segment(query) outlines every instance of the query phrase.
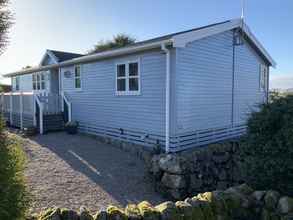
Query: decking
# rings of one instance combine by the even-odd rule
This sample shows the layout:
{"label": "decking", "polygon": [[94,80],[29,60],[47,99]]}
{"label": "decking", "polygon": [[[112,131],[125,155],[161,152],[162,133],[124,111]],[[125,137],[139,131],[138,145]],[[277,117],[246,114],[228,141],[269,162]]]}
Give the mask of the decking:
{"label": "decking", "polygon": [[61,130],[64,128],[64,123],[71,120],[71,103],[66,99],[65,95],[50,94],[42,93],[36,94],[32,92],[16,92],[12,93],[2,93],[0,103],[0,109],[4,119],[7,122],[12,126],[22,129],[30,127],[37,127],[40,134],[50,131]]}

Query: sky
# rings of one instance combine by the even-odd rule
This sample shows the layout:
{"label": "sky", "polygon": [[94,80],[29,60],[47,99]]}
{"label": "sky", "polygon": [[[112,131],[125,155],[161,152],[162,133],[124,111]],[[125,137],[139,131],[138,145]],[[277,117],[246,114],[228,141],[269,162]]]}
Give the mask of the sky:
{"label": "sky", "polygon": [[[52,49],[71,52],[86,53],[97,41],[110,39],[114,34],[123,33],[129,34],[139,40],[143,40],[171,33],[230,19],[239,18],[241,14],[241,0],[139,0],[41,0],[11,0],[10,8],[14,15],[15,23],[9,32],[10,42],[5,53],[0,56],[0,75],[18,70],[27,65],[38,65],[46,49]],[[293,88],[293,42],[293,0],[245,0],[245,21],[258,39],[277,62],[277,68],[271,70],[271,88]],[[0,81],[8,83],[7,79],[0,78]]]}

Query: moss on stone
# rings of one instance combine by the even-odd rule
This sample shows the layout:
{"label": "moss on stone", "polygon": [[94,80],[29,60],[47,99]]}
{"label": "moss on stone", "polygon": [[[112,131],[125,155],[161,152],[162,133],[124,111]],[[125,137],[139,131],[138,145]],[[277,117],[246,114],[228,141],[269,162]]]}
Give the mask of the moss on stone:
{"label": "moss on stone", "polygon": [[38,219],[41,220],[61,220],[60,216],[61,212],[60,208],[50,208],[48,209],[42,213],[41,214]]}
{"label": "moss on stone", "polygon": [[138,208],[140,212],[140,213],[144,220],[159,220],[160,218],[160,212],[152,206],[149,202],[145,201],[142,202],[138,204]]}
{"label": "moss on stone", "polygon": [[94,220],[107,220],[107,215],[108,215],[106,211],[101,211],[97,212],[94,216]]}
{"label": "moss on stone", "polygon": [[81,207],[80,210],[80,216],[79,220],[93,220],[93,216],[92,216],[87,208],[83,207]]}
{"label": "moss on stone", "polygon": [[219,191],[214,191],[216,192],[210,192],[202,194],[203,199],[201,200],[205,200],[209,202],[210,202],[212,208],[215,214],[218,214],[225,215],[227,211],[227,207],[226,203],[224,199],[224,193]]}
{"label": "moss on stone", "polygon": [[169,201],[162,203],[155,207],[160,213],[161,215],[161,220],[182,220],[181,216],[177,209],[175,204],[173,202]]}
{"label": "moss on stone", "polygon": [[60,213],[62,220],[79,220],[79,216],[78,213],[72,210],[68,210],[70,209],[63,208],[62,210],[61,208],[61,215]]}
{"label": "moss on stone", "polygon": [[109,206],[107,209],[108,217],[107,219],[110,220],[127,220],[127,217],[123,210],[117,207],[113,206]]}
{"label": "moss on stone", "polygon": [[183,220],[192,220],[192,216],[193,212],[191,204],[188,203],[184,201],[177,201],[175,204],[178,210],[178,211],[182,217]]}
{"label": "moss on stone", "polygon": [[138,208],[136,204],[128,204],[125,209],[125,213],[127,216],[129,220],[137,220],[142,219],[142,217]]}

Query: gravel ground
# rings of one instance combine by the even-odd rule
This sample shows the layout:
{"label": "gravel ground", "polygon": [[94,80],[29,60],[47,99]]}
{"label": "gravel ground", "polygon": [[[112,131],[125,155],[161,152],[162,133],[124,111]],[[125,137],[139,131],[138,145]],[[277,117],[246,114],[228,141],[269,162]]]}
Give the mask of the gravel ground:
{"label": "gravel ground", "polygon": [[147,200],[155,205],[163,200],[161,196],[154,191],[152,183],[148,178],[145,172],[144,163],[134,156],[110,145],[102,143],[91,137],[80,135],[68,135],[65,133],[61,132],[59,133],[50,133],[45,135],[41,135],[28,139],[24,139],[24,149],[28,156],[28,164],[25,173],[30,191],[33,196],[33,201],[30,213],[39,212],[49,207],[56,206],[69,208],[77,210],[83,205],[89,208],[90,212],[95,212],[106,207],[111,204],[124,207],[128,203],[137,203],[143,200]]}

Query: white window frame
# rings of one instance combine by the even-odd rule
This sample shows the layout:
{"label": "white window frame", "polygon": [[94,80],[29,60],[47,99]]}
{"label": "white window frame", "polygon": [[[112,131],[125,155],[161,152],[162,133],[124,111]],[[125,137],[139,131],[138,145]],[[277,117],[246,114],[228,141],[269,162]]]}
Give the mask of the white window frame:
{"label": "white window frame", "polygon": [[[47,84],[48,79],[47,76],[48,78],[47,72],[35,72],[37,73],[32,73],[32,90],[35,91],[40,91],[40,92],[45,91],[49,88],[47,88],[48,86],[48,82]],[[36,88],[34,90],[34,75],[35,77]],[[46,88],[43,88],[42,83],[44,83]],[[42,74],[44,77],[43,81],[42,79]],[[40,89],[38,89],[38,84],[39,86]],[[38,79],[39,77],[39,81]]]}
{"label": "white window frame", "polygon": [[[73,85],[74,90],[81,91],[82,89],[82,65],[74,65],[74,78],[73,76],[74,80],[74,87]],[[78,89],[76,86],[76,79],[79,79],[80,81],[80,86]],[[79,68],[80,73],[78,78],[76,75],[76,68]]]}
{"label": "white window frame", "polygon": [[[141,93],[141,82],[140,63],[140,59],[132,59],[134,60],[130,60],[119,62],[118,61],[115,65],[115,94],[119,96],[122,95],[140,95]],[[129,76],[129,64],[131,64],[132,63],[137,63],[138,65],[138,75],[136,76]],[[136,91],[130,91],[129,88],[129,80],[132,78],[137,78],[138,80],[138,90]],[[125,79],[125,91],[118,91],[118,87],[117,83],[118,79]],[[118,68],[116,68],[120,65],[125,65],[125,76],[119,77],[118,76]]]}
{"label": "white window frame", "polygon": [[267,88],[268,84],[267,86],[268,81],[267,83],[268,79],[268,67],[266,65],[262,64],[260,64],[260,70],[259,85],[260,91],[265,92],[266,92]]}

